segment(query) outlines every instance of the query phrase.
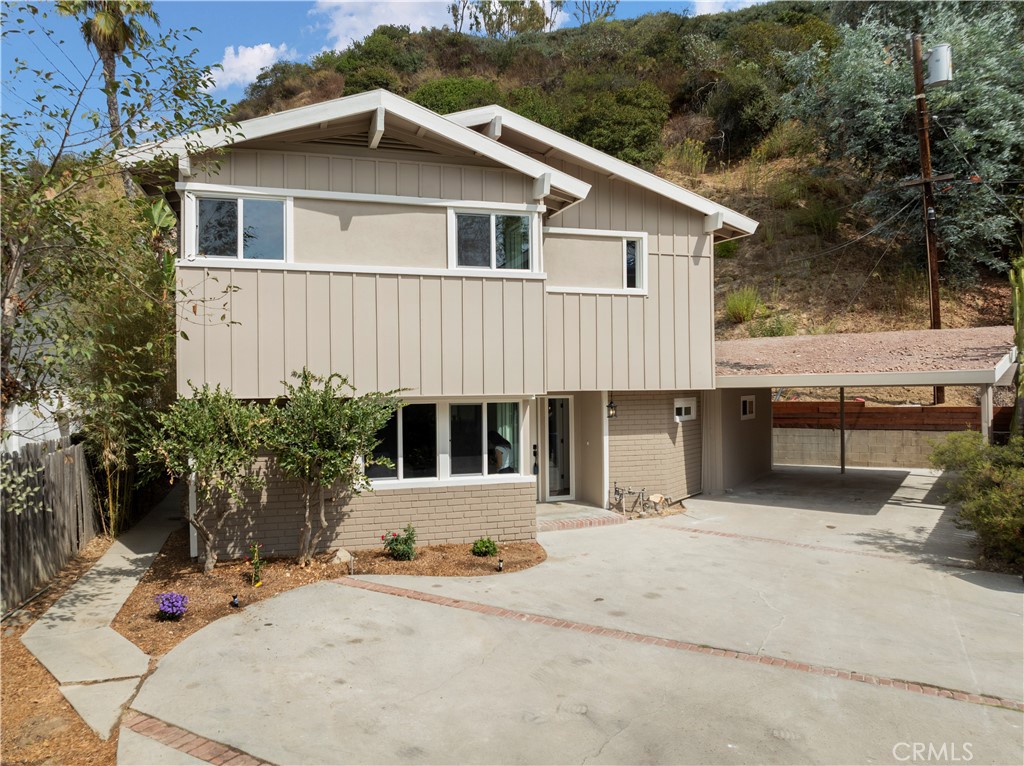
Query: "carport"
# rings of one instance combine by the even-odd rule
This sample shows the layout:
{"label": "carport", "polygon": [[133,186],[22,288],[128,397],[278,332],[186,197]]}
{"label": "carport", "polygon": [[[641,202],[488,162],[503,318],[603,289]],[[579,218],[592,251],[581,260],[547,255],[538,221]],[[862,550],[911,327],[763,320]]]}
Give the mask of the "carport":
{"label": "carport", "polygon": [[[994,387],[1011,383],[1018,364],[1011,326],[756,338],[716,342],[716,388],[704,395],[704,492],[714,495],[749,482],[772,471],[772,388],[839,388],[841,400],[846,388],[918,386],[973,386],[981,389],[981,430],[986,439],[991,438]],[[845,423],[840,426],[840,471],[845,471],[844,437]]]}

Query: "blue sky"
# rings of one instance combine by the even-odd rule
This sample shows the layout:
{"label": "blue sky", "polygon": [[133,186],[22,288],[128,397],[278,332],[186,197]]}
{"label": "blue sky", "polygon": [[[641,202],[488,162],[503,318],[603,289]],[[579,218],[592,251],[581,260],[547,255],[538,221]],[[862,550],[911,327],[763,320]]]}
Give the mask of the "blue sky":
{"label": "blue sky", "polygon": [[[157,0],[154,4],[163,29],[197,27],[202,31],[192,38],[200,53],[200,64],[221,64],[224,70],[217,75],[216,95],[233,102],[242,97],[246,85],[252,81],[263,67],[280,60],[305,60],[325,49],[342,49],[384,23],[405,24],[416,30],[424,26],[441,26],[450,22],[448,3],[431,0],[360,0],[344,2],[325,0],[310,2],[277,0],[264,2],[249,0]],[[23,36],[11,36],[4,40],[2,58],[5,81],[14,56],[24,57],[33,66],[61,69],[73,65],[82,70],[91,66],[95,56],[85,47],[72,21],[51,14],[45,23],[55,26],[64,43],[59,50],[33,47]],[[625,18],[658,11],[687,12],[694,14],[719,12],[752,4],[755,0],[699,0],[695,2],[646,2],[625,0],[619,4],[616,17]],[[561,26],[574,23],[567,7],[561,18]]]}

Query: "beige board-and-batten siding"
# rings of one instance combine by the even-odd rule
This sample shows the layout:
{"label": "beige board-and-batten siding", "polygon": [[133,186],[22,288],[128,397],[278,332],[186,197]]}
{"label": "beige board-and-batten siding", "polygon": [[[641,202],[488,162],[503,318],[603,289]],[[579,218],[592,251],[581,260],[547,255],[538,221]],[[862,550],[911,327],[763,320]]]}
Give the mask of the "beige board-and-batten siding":
{"label": "beige board-and-batten siding", "polygon": [[179,264],[178,284],[182,291],[178,322],[187,337],[177,336],[177,385],[179,394],[188,395],[189,383],[227,386],[238,398],[268,398],[283,394],[282,382],[306,365],[317,374],[336,372],[347,376],[359,391],[403,389],[406,396],[515,395],[544,393],[543,322],[544,289],[541,280],[492,277],[450,277],[343,273],[299,267],[285,269],[208,268]]}
{"label": "beige board-and-batten siding", "polygon": [[[713,388],[714,365],[712,236],[704,232],[704,216],[639,187],[569,163],[550,160],[550,164],[592,185],[588,198],[545,222],[548,226],[648,233],[647,295],[617,295],[559,292],[547,295],[546,357],[548,390],[672,390]],[[550,268],[545,252],[545,269]]]}
{"label": "beige board-and-batten siding", "polygon": [[[342,504],[331,502],[328,508],[329,529],[319,546],[320,550],[342,548],[354,550],[380,547],[382,533],[402,530],[411,523],[417,531],[417,544],[469,543],[487,535],[498,542],[531,540],[536,538],[536,484],[531,478],[515,482],[407,489],[378,489],[353,498]],[[300,483],[281,478],[270,458],[261,458],[260,464],[267,472],[267,487],[261,491],[246,493],[245,502],[229,511],[218,545],[219,555],[234,557],[244,556],[250,542],[262,542],[266,556],[296,555],[304,508]],[[313,504],[314,529],[320,524]]]}
{"label": "beige board-and-batten siding", "polygon": [[260,151],[237,149],[219,160],[218,164],[208,163],[197,168],[190,182],[279,189],[321,191],[505,203],[531,203],[533,180],[515,171],[467,165],[415,160],[347,157],[311,152]]}
{"label": "beige board-and-batten siding", "polygon": [[[690,391],[662,392],[616,392],[611,395],[617,406],[617,416],[608,420],[608,435],[609,497],[616,481],[622,487],[645,488],[648,494],[655,493],[670,496],[675,502],[701,492],[702,452],[702,413],[700,392]],[[697,419],[679,423],[674,420],[674,402],[677,397],[693,397],[697,408]],[[636,498],[625,498],[627,505],[633,503]]]}

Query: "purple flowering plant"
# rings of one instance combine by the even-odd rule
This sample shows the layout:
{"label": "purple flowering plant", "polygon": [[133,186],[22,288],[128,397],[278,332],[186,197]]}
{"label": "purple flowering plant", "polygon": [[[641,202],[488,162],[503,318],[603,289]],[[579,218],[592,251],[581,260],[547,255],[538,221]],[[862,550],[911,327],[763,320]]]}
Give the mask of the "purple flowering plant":
{"label": "purple flowering plant", "polygon": [[157,616],[162,620],[178,620],[185,614],[188,602],[188,598],[186,595],[173,592],[168,592],[157,595],[154,599],[158,606],[159,611]]}

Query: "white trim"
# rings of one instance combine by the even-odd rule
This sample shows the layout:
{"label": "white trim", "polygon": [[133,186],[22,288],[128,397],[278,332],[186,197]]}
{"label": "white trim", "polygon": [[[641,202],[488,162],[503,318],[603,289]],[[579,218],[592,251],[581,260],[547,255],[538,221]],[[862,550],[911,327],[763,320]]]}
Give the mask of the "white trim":
{"label": "white trim", "polygon": [[194,150],[206,150],[269,137],[338,120],[384,109],[427,130],[458,146],[491,159],[500,164],[535,179],[549,172],[552,177],[552,185],[576,198],[585,198],[591,189],[590,185],[481,134],[470,128],[385,90],[375,90],[240,122],[234,130],[219,126],[183,136],[160,145],[150,144],[133,147],[119,152],[118,160],[126,164],[141,163],[168,154],[187,157],[190,147]]}
{"label": "white trim", "polygon": [[740,420],[751,420],[756,419],[756,396],[752,395],[742,395],[739,400],[740,408]]}
{"label": "white trim", "polygon": [[[542,460],[547,468],[545,481],[544,496],[546,502],[557,502],[574,501],[576,497],[576,470],[575,459],[576,455],[575,432],[575,398],[573,394],[561,394],[561,395],[545,397],[544,419],[545,425]],[[569,414],[568,435],[568,465],[570,473],[569,490],[568,495],[552,495],[550,487],[550,434],[549,427],[550,419],[547,415],[547,407],[553,399],[566,399],[568,403]]]}
{"label": "white trim", "polygon": [[863,387],[959,385],[983,385],[996,383],[1001,362],[995,368],[968,370],[948,370],[904,372],[848,373],[755,375],[715,375],[715,388],[783,388],[806,387]]}
{"label": "white trim", "polygon": [[494,270],[464,268],[448,269],[344,265],[289,262],[250,259],[246,260],[223,257],[221,258],[186,258],[177,260],[177,268],[232,268],[320,272],[327,273],[343,273],[379,275],[418,276],[431,276],[457,278],[511,279],[534,281],[544,281],[547,277],[546,273],[499,269]]}
{"label": "white trim", "polygon": [[545,234],[564,235],[574,235],[588,237],[625,238],[637,238],[642,237],[646,239],[649,233],[642,231],[612,230],[572,228],[568,227],[554,227],[546,226],[542,229]]}
{"label": "white trim", "polygon": [[610,509],[609,485],[610,473],[609,426],[607,412],[607,405],[609,401],[609,391],[601,391],[602,440],[602,490],[603,502],[602,506],[605,510]]}
{"label": "white trim", "polygon": [[[674,398],[673,411],[674,420],[679,423],[697,420],[697,399],[694,395],[689,397],[678,397]],[[688,417],[685,413],[677,413],[676,410],[685,410],[686,407],[690,407],[691,413]]]}
{"label": "white trim", "polygon": [[[518,275],[539,274],[539,254],[542,248],[536,236],[538,216],[526,211],[525,216],[529,218],[528,228],[530,269],[520,269],[496,268],[496,228],[494,216],[507,215],[511,212],[517,216],[524,217],[524,213],[520,211],[510,211],[495,207],[477,208],[466,210],[464,205],[449,205],[447,218],[448,232],[448,266],[451,273],[463,274],[477,272]],[[490,217],[490,267],[486,269],[458,265],[458,230],[457,217],[460,213],[479,216],[486,214]]]}
{"label": "white trim", "polygon": [[507,140],[509,130],[520,133],[618,178],[642,187],[706,215],[722,212],[724,225],[734,228],[748,235],[753,234],[757,227],[757,222],[731,209],[713,202],[700,195],[682,188],[655,175],[604,153],[499,106],[487,106],[447,115],[447,120],[469,127],[475,127],[488,123],[496,117],[501,116],[504,135]]}
{"label": "white trim", "polygon": [[649,294],[646,289],[606,288],[585,288],[554,286],[544,288],[547,293],[564,294],[608,295],[617,296],[636,296],[645,297]]}
{"label": "white trim", "polygon": [[406,480],[390,479],[377,479],[371,480],[372,492],[412,490],[451,487],[536,482],[536,477],[529,474],[490,474],[482,476],[475,475],[458,478],[438,479],[410,479]]}
{"label": "white trim", "polygon": [[178,192],[231,196],[284,198],[324,200],[331,201],[366,202],[413,206],[487,210],[491,212],[538,213],[546,212],[546,208],[543,204],[456,200],[451,199],[401,196],[270,187],[241,186],[192,182],[177,182],[174,187]]}

